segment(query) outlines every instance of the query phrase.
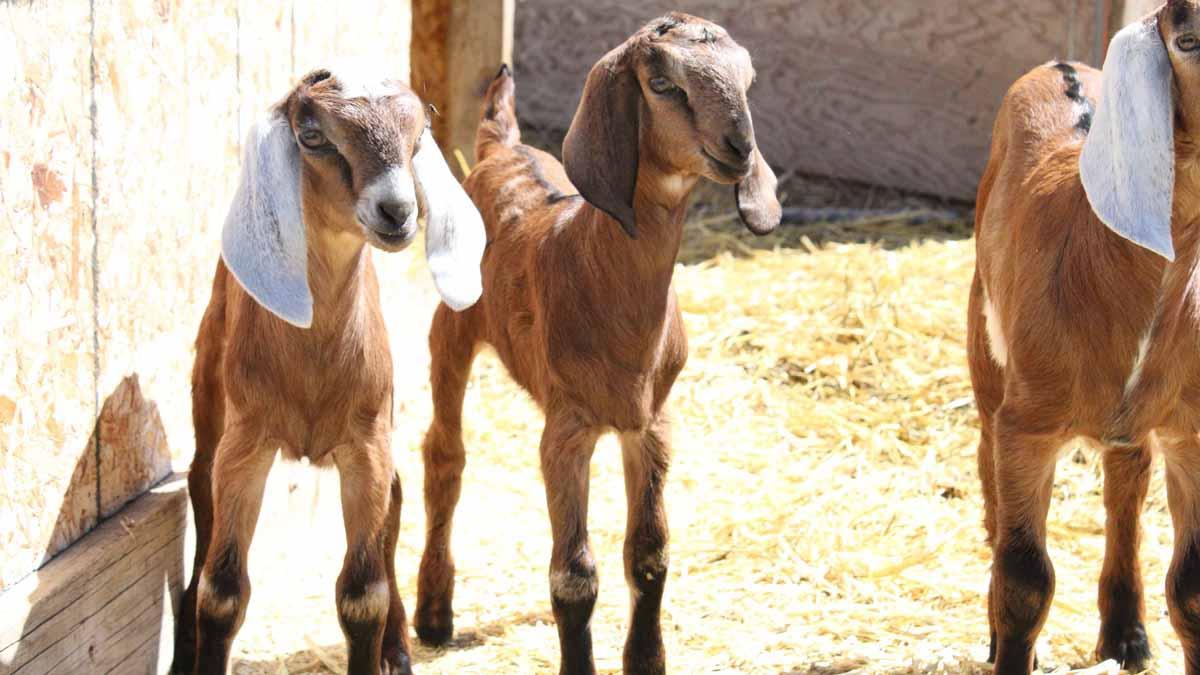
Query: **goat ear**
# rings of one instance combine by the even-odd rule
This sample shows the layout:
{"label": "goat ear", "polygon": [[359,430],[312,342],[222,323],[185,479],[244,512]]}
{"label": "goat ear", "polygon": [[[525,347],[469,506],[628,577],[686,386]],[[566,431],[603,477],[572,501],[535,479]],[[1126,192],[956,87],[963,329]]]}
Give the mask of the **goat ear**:
{"label": "goat ear", "polygon": [[307,248],[300,193],[300,155],[288,121],[281,112],[276,111],[252,126],[245,143],[241,180],[225,222],[222,235],[222,256],[227,267],[244,289],[264,308],[291,324],[305,329],[311,325],[313,303],[307,277]]}
{"label": "goat ear", "polygon": [[480,266],[486,243],[486,233],[482,219],[476,207],[452,173],[430,131],[426,129],[419,140],[420,147],[412,158],[412,171],[420,207],[426,223],[426,255],[436,288],[447,306],[456,311],[462,311],[473,305],[483,293]]}
{"label": "goat ear", "polygon": [[736,196],[739,215],[744,225],[754,234],[760,236],[771,233],[780,223],[782,210],[776,194],[777,180],[773,171],[763,157],[759,149],[754,149],[754,166],[749,176],[736,186]]}
{"label": "goat ear", "polygon": [[641,102],[641,88],[634,73],[624,65],[624,47],[618,47],[600,60],[589,73],[580,102],[563,144],[563,164],[568,177],[586,200],[617,220],[629,237],[637,239],[636,221],[633,204],[639,160],[639,118]]}
{"label": "goat ear", "polygon": [[1097,215],[1113,232],[1170,260],[1175,256],[1171,234],[1172,205],[1175,167],[1173,134],[1172,67],[1155,19],[1151,18],[1124,28],[1112,40],[1104,65],[1102,96],[1080,158],[1081,179],[1091,205]]}

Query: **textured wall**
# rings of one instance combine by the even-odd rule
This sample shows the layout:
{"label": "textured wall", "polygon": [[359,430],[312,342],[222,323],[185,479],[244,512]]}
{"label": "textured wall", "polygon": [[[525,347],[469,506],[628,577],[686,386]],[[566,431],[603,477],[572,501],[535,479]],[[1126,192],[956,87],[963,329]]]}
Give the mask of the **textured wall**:
{"label": "textured wall", "polygon": [[[173,458],[182,465],[192,452],[189,379],[195,332],[208,294],[219,247],[219,231],[237,178],[240,139],[252,120],[288,90],[298,75],[337,58],[383,59],[398,77],[408,77],[409,3],[372,0],[336,3],[308,0],[262,3],[245,0],[107,0],[52,2],[0,2],[0,260],[0,462],[0,590],[14,583],[164,475]],[[382,268],[384,282],[411,276],[404,258]]]}
{"label": "textured wall", "polygon": [[973,198],[986,156],[994,113],[1007,87],[1028,68],[1056,57],[1099,61],[1097,26],[1107,31],[1107,1],[1083,0],[944,1],[918,0],[591,0],[517,0],[515,65],[522,122],[559,137],[568,125],[588,68],[602,55],[651,18],[674,8],[720,22],[753,56],[759,76],[751,97],[757,133],[769,162],[779,167],[958,197]]}

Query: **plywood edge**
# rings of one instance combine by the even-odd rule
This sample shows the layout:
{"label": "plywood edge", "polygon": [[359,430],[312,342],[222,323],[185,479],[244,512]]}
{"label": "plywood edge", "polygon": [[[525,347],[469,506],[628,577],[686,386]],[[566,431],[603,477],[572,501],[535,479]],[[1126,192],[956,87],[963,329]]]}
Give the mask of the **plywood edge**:
{"label": "plywood edge", "polygon": [[145,657],[145,649],[127,649],[120,655],[108,651],[114,643],[142,645],[160,640],[163,612],[172,612],[180,591],[187,514],[186,479],[175,474],[108,519],[53,560],[0,595],[0,673],[36,673],[60,671],[63,665],[112,667],[128,657]]}

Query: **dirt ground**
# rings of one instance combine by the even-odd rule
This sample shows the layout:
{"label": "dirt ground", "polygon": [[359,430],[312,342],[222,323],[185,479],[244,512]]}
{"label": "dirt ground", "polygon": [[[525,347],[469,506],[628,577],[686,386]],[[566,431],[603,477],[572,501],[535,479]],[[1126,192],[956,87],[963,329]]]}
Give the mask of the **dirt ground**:
{"label": "dirt ground", "polygon": [[[915,226],[905,220],[791,228],[761,240],[740,231],[718,206],[694,213],[675,278],[690,338],[692,356],[671,397],[676,425],[674,459],[667,496],[672,534],[671,563],[663,620],[671,673],[988,673],[985,597],[990,563],[981,528],[981,501],[974,467],[977,426],[964,359],[965,306],[974,253],[966,224]],[[422,673],[551,673],[557,669],[558,648],[548,597],[549,530],[537,462],[542,416],[487,352],[476,363],[466,402],[467,467],[454,536],[458,575],[454,642],[448,649],[415,648],[415,668]],[[293,465],[276,465],[249,563],[254,595],[236,646],[235,673],[344,673],[345,655],[332,595],[344,548],[336,476]],[[1100,466],[1095,453],[1071,450],[1059,465],[1050,520],[1050,547],[1059,586],[1049,622],[1037,646],[1042,664],[1049,673],[1090,666],[1098,627],[1095,593],[1104,542]],[[403,598],[412,613],[423,529],[419,441],[430,416],[424,342],[428,300],[392,305],[390,324],[401,383],[393,444],[407,496],[397,563]],[[624,497],[619,452],[612,438],[605,438],[593,461],[590,526],[602,584],[593,623],[597,667],[619,673],[628,602],[622,568]],[[1148,626],[1158,660],[1155,674],[1182,672],[1180,650],[1166,618],[1162,588],[1172,540],[1159,464],[1144,518]]]}

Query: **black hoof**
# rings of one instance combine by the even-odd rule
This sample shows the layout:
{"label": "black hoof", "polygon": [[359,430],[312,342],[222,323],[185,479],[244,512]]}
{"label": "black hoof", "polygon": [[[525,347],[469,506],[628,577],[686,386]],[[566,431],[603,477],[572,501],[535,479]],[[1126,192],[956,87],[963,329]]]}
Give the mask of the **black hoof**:
{"label": "black hoof", "polygon": [[444,646],[450,642],[453,634],[453,625],[452,621],[440,622],[435,621],[427,622],[417,623],[415,629],[418,637],[421,642],[429,646]]}
{"label": "black hoof", "polygon": [[1100,643],[1097,649],[1097,657],[1101,660],[1115,660],[1126,670],[1132,672],[1139,672],[1145,669],[1152,656],[1148,638],[1142,623],[1134,624],[1102,633]]}

